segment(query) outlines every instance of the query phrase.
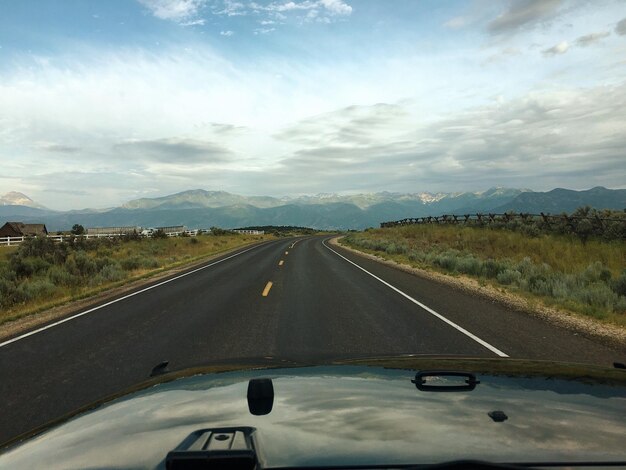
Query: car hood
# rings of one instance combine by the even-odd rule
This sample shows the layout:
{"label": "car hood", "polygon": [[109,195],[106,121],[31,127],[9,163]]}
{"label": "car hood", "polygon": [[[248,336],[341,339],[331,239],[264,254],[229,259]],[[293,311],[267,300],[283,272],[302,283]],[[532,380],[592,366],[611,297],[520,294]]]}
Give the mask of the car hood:
{"label": "car hood", "polygon": [[[258,456],[266,468],[288,466],[354,465],[435,463],[459,459],[476,459],[503,462],[568,462],[626,460],[624,441],[626,416],[626,371],[565,364],[508,360],[421,359],[405,357],[344,362],[340,365],[259,369],[248,365],[189,370],[155,379],[120,397],[110,399],[6,448],[0,458],[0,468],[153,468],[165,468],[165,456],[196,429],[244,426],[255,428]],[[426,369],[463,370],[475,372],[480,383],[472,390],[443,393],[418,390],[411,381],[417,371]],[[272,411],[265,415],[252,415],[246,397],[250,378],[271,377],[275,394]],[[509,419],[497,423],[488,413],[501,410]],[[213,372],[225,368],[238,369],[227,372]]]}

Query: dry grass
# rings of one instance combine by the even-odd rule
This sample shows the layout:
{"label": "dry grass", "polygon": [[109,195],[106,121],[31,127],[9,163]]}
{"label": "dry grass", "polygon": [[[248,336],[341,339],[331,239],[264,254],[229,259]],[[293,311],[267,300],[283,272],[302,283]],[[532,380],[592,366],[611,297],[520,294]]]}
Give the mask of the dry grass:
{"label": "dry grass", "polygon": [[477,279],[482,283],[512,292],[545,305],[607,321],[626,327],[626,243],[621,241],[588,240],[585,244],[578,238],[554,234],[532,237],[510,230],[446,225],[411,225],[349,234],[345,239],[344,243],[360,250],[423,269],[429,269],[448,274],[463,274]]}

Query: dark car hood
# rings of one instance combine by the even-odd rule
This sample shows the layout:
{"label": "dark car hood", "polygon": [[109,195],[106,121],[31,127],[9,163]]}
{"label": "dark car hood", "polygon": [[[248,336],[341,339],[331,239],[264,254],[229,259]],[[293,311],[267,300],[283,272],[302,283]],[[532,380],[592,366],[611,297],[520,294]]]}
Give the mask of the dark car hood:
{"label": "dark car hood", "polygon": [[[626,460],[626,373],[622,371],[547,363],[528,363],[520,361],[472,361],[399,358],[393,359],[362,361],[357,365],[340,365],[196,374],[195,370],[167,377],[160,383],[148,383],[147,387],[100,405],[6,450],[0,457],[0,468],[163,468],[165,455],[195,430],[210,427],[248,426],[256,428],[259,456],[267,467],[296,466],[434,463],[459,459],[477,459],[502,462],[594,461]],[[419,391],[411,381],[417,369],[450,368],[476,371],[481,383],[472,391],[445,393]],[[246,397],[248,381],[256,377],[272,377],[275,394],[273,409],[267,416],[257,416],[250,414]],[[503,422],[494,422],[487,414],[495,410],[503,411],[509,418]]]}

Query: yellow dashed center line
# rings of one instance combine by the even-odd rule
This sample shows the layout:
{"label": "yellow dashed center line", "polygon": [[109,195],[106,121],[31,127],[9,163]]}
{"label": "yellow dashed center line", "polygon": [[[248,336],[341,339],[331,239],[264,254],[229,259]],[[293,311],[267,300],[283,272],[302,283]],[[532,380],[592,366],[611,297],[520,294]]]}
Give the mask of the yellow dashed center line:
{"label": "yellow dashed center line", "polygon": [[283,259],[282,261],[281,259],[278,264],[280,266],[282,266],[284,263]]}
{"label": "yellow dashed center line", "polygon": [[270,280],[266,285],[262,293],[262,295],[263,297],[267,297],[271,288],[273,284]]}

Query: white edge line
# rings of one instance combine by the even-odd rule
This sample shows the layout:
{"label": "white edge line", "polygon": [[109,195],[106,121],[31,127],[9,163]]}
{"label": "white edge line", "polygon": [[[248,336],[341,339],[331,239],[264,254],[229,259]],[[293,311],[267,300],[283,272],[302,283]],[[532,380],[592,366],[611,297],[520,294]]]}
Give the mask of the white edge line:
{"label": "white edge line", "polygon": [[501,357],[509,357],[508,355],[465,329],[459,325],[453,322],[429,307],[422,303],[375,275],[365,269],[342,255],[327,245],[323,239],[322,243],[325,247],[337,255],[366,273],[393,290],[428,312],[459,331],[491,351]]}
{"label": "white edge line", "polygon": [[59,325],[87,314],[103,308],[126,299],[163,285],[210,267],[264,245],[267,243],[262,243],[231,255],[227,257],[211,263],[158,283],[124,296],[87,310],[71,316],[37,329],[33,330],[4,342],[0,343],[0,347],[6,346],[12,343]]}

